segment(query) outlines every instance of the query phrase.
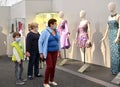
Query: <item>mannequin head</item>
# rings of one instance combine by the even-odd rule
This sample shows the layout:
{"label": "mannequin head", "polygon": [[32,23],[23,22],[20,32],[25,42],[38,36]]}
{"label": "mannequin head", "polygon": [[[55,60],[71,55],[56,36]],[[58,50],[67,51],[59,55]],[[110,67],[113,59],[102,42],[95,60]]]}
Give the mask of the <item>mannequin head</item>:
{"label": "mannequin head", "polygon": [[62,11],[59,12],[59,17],[62,18],[64,17],[64,12]]}
{"label": "mannequin head", "polygon": [[114,12],[116,8],[116,4],[114,2],[110,2],[108,5],[108,9],[110,12]]}
{"label": "mannequin head", "polygon": [[80,13],[80,18],[85,18],[86,17],[86,13],[85,10],[81,10]]}

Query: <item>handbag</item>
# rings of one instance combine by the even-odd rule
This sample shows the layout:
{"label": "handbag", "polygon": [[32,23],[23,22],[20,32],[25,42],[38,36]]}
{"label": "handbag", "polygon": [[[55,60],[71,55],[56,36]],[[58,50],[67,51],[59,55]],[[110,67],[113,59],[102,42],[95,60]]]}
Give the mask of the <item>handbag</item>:
{"label": "handbag", "polygon": [[89,40],[88,44],[86,41],[86,47],[88,48],[92,47],[92,44]]}
{"label": "handbag", "polygon": [[70,45],[70,41],[68,37],[65,44],[65,48],[67,49],[70,48],[71,44]]}

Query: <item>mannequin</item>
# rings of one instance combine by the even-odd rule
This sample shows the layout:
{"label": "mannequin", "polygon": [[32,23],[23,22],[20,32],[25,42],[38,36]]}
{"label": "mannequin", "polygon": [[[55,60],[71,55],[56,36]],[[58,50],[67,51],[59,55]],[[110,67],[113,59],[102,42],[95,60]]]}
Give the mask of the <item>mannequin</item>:
{"label": "mannequin", "polygon": [[110,16],[108,18],[108,22],[106,31],[104,37],[103,36],[102,41],[104,41],[109,32],[109,39],[110,47],[110,51],[111,65],[111,71],[113,75],[115,75],[120,72],[120,44],[119,40],[120,34],[120,16],[116,11],[116,4],[114,2],[110,2],[108,5],[108,9],[110,12]]}
{"label": "mannequin", "polygon": [[70,33],[69,33],[68,29],[67,20],[64,19],[64,15],[63,11],[60,11],[59,14],[60,19],[61,17],[61,21],[58,27],[58,31],[60,32],[61,39],[60,40],[61,48],[64,49],[68,49],[70,46],[68,42],[67,41],[68,38]]}
{"label": "mannequin", "polygon": [[[60,34],[60,41],[61,49],[64,49],[64,58],[66,58],[66,48],[67,50],[70,46],[69,37],[70,34],[68,28],[67,20],[64,19],[64,12],[62,11],[59,12],[59,16],[61,19],[61,21],[58,27],[58,30]],[[60,64],[62,65],[67,61],[65,61]]]}
{"label": "mannequin", "polygon": [[80,50],[82,61],[84,60],[84,65],[85,63],[85,48],[88,48],[92,46],[90,46],[86,45],[90,43],[90,23],[86,18],[86,14],[85,10],[81,10],[80,13],[80,20],[81,18],[80,22],[76,35],[76,41],[77,45],[80,49]]}

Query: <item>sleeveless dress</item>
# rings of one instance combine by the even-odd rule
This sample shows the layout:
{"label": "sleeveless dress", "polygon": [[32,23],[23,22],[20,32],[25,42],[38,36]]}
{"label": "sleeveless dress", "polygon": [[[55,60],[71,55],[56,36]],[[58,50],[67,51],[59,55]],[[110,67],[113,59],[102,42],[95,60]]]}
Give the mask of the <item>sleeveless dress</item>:
{"label": "sleeveless dress", "polygon": [[77,41],[77,46],[81,48],[86,48],[87,47],[86,43],[89,38],[88,37],[88,32],[87,34],[88,28],[88,24],[87,26],[88,22],[89,21],[85,21],[85,23],[80,23],[80,24],[77,31],[77,39],[76,37]]}
{"label": "sleeveless dress", "polygon": [[68,49],[70,46],[70,42],[68,38],[68,34],[70,34],[68,30],[67,20],[62,20],[59,25],[58,27],[58,31],[60,34],[60,44],[62,49]]}
{"label": "sleeveless dress", "polygon": [[112,74],[116,74],[120,72],[120,42],[117,44],[114,43],[115,38],[116,39],[119,26],[119,22],[118,24],[117,20],[108,20],[109,32],[109,36],[110,50],[111,64],[111,70]]}

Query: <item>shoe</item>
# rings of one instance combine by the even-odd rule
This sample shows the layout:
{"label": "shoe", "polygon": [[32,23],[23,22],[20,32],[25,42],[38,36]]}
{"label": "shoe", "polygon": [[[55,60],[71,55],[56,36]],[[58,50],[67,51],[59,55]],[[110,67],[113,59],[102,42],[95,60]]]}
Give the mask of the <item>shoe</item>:
{"label": "shoe", "polygon": [[33,80],[33,77],[32,76],[28,76],[29,81],[30,80]]}
{"label": "shoe", "polygon": [[25,83],[22,81],[18,80],[17,82],[16,80],[16,84],[20,85],[24,85]]}
{"label": "shoe", "polygon": [[43,77],[43,75],[39,74],[37,75],[34,76],[36,77]]}
{"label": "shoe", "polygon": [[50,80],[49,84],[51,84],[55,86],[59,85],[55,82],[53,80],[52,83]]}
{"label": "shoe", "polygon": [[43,84],[44,87],[50,87],[50,85],[48,84]]}
{"label": "shoe", "polygon": [[26,82],[28,80],[26,79],[20,78],[20,81]]}

